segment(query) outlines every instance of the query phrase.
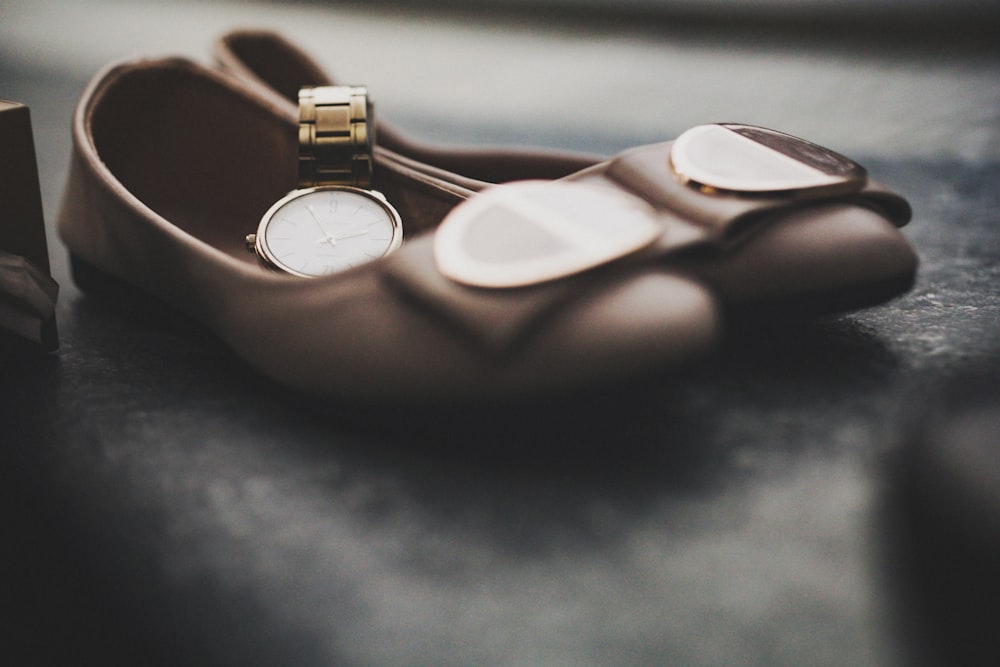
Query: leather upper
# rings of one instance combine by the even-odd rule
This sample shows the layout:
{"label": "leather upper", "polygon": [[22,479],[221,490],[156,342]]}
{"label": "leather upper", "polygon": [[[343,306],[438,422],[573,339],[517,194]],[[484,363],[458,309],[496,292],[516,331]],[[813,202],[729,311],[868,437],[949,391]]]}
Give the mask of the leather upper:
{"label": "leather upper", "polygon": [[[288,387],[322,397],[391,400],[466,400],[556,392],[687,364],[713,350],[724,332],[724,309],[743,309],[771,317],[868,305],[899,293],[912,282],[917,258],[896,228],[910,217],[903,198],[872,182],[856,194],[814,198],[719,198],[696,192],[671,179],[664,166],[669,142],[634,149],[607,160],[545,151],[429,148],[409,141],[379,119],[373,185],[391,200],[404,220],[404,245],[396,253],[347,272],[316,279],[296,279],[266,269],[243,243],[269,205],[296,186],[297,116],[288,95],[290,76],[329,79],[290,43],[253,33],[235,33],[221,41],[222,72],[182,59],[137,60],[113,65],[98,74],[85,91],[74,116],[72,169],[59,216],[59,232],[75,258],[203,323],[251,366]],[[438,272],[431,248],[435,228],[452,209],[494,181],[545,177],[571,180],[639,195],[656,208],[663,237],[641,252],[582,273],[534,286],[494,290],[458,284]]]}

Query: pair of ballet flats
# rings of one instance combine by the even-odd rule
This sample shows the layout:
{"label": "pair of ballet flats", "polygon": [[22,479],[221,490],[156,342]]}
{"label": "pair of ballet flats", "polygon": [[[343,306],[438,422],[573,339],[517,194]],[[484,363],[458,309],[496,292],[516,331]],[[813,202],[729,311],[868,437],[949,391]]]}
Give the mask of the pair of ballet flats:
{"label": "pair of ballet flats", "polygon": [[[608,159],[555,151],[439,147],[419,143],[379,118],[374,153],[373,186],[394,204],[404,223],[404,242],[397,252],[350,270],[317,278],[296,278],[265,267],[244,241],[271,205],[296,187],[299,88],[333,83],[320,66],[292,42],[273,32],[240,29],[217,40],[214,69],[180,58],[138,59],[109,65],[89,83],[73,115],[71,167],[58,221],[59,234],[69,250],[75,279],[85,291],[102,292],[115,283],[199,322],[255,370],[286,387],[321,399],[444,403],[554,395],[687,365],[710,354],[741,314],[783,320],[865,307],[888,300],[910,288],[917,258],[898,228],[911,217],[907,201],[853,167],[827,182],[803,182],[764,191],[740,192],[685,178],[689,175],[726,178],[698,153],[705,141],[751,142],[783,152],[787,135],[735,124],[707,125],[672,142],[640,146]],[[510,210],[543,211],[563,223],[563,245],[518,243],[540,233]],[[620,204],[625,212],[578,225],[574,216]],[[461,245],[474,237],[492,257],[481,261]],[[583,242],[601,233],[608,243]],[[691,156],[685,175],[677,164]],[[625,228],[639,230],[627,241]]]}

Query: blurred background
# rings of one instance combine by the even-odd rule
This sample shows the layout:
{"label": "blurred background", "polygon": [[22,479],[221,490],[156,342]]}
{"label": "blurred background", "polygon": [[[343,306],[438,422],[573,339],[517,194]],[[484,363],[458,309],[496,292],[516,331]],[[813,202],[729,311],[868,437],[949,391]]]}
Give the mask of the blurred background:
{"label": "blurred background", "polygon": [[670,138],[691,125],[714,121],[739,121],[782,129],[857,156],[875,155],[988,158],[1000,153],[1000,46],[1000,7],[984,0],[856,0],[642,0],[620,1],[576,0],[427,2],[116,2],[112,0],[4,0],[0,5],[0,95],[25,95],[37,114],[66,114],[70,99],[36,102],[31,86],[52,78],[82,82],[109,61],[133,55],[181,54],[204,60],[211,41],[222,31],[235,26],[265,26],[285,32],[313,53],[341,80],[368,84],[383,115],[418,136],[438,141],[542,144],[610,152],[638,143]]}

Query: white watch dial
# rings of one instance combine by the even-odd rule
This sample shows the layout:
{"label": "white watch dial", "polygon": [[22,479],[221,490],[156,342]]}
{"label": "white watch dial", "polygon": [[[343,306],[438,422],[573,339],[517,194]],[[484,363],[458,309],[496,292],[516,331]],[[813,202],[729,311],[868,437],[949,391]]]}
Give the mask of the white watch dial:
{"label": "white watch dial", "polygon": [[384,256],[400,245],[402,233],[399,215],[385,200],[375,193],[347,186],[321,186],[295,192],[276,203],[265,215],[257,235],[257,249],[270,263],[292,274],[309,277],[326,275],[356,267]]}

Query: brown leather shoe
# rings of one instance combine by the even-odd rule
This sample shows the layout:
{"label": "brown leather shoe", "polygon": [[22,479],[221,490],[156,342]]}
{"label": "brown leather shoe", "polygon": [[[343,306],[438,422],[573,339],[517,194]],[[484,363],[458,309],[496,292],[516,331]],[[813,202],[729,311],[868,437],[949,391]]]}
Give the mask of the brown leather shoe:
{"label": "brown leather shoe", "polygon": [[[87,87],[73,117],[73,152],[69,179],[57,223],[71,254],[75,278],[87,291],[100,292],[119,282],[202,323],[252,367],[283,385],[318,397],[404,401],[473,400],[499,396],[527,396],[571,390],[687,363],[713,349],[721,330],[712,292],[695,280],[665,266],[658,243],[625,259],[557,280],[515,289],[488,289],[459,284],[441,276],[434,257],[432,232],[448,211],[472,193],[461,178],[418,163],[383,147],[375,152],[374,186],[392,200],[402,217],[406,241],[396,253],[335,275],[311,279],[296,278],[267,269],[245,246],[245,238],[271,204],[296,185],[297,119],[291,105],[231,76],[181,59],[127,61],[104,69]],[[698,239],[673,234],[668,255],[698,245]]]}
{"label": "brown leather shoe", "polygon": [[[806,205],[768,207],[744,206],[746,200],[714,202],[709,198],[682,203],[667,192],[687,194],[674,189],[666,158],[669,148],[666,143],[660,152],[642,166],[641,184],[623,183],[662,207],[693,206],[700,211],[695,217],[729,230],[729,236],[712,258],[701,256],[694,262],[673,259],[673,263],[712,287],[730,313],[762,318],[826,314],[870,306],[896,297],[913,286],[918,257],[897,228],[909,222],[911,211],[904,199],[873,182],[855,195],[815,200]],[[398,157],[405,156],[409,166],[470,190],[479,190],[493,183],[542,178],[603,179],[609,163],[595,167],[602,158],[518,148],[506,149],[444,148],[415,142],[380,117],[378,144]],[[293,113],[295,98],[300,85],[328,85],[332,79],[315,60],[282,35],[266,30],[236,30],[223,35],[214,46],[215,59],[222,68],[247,82],[276,106]]]}

